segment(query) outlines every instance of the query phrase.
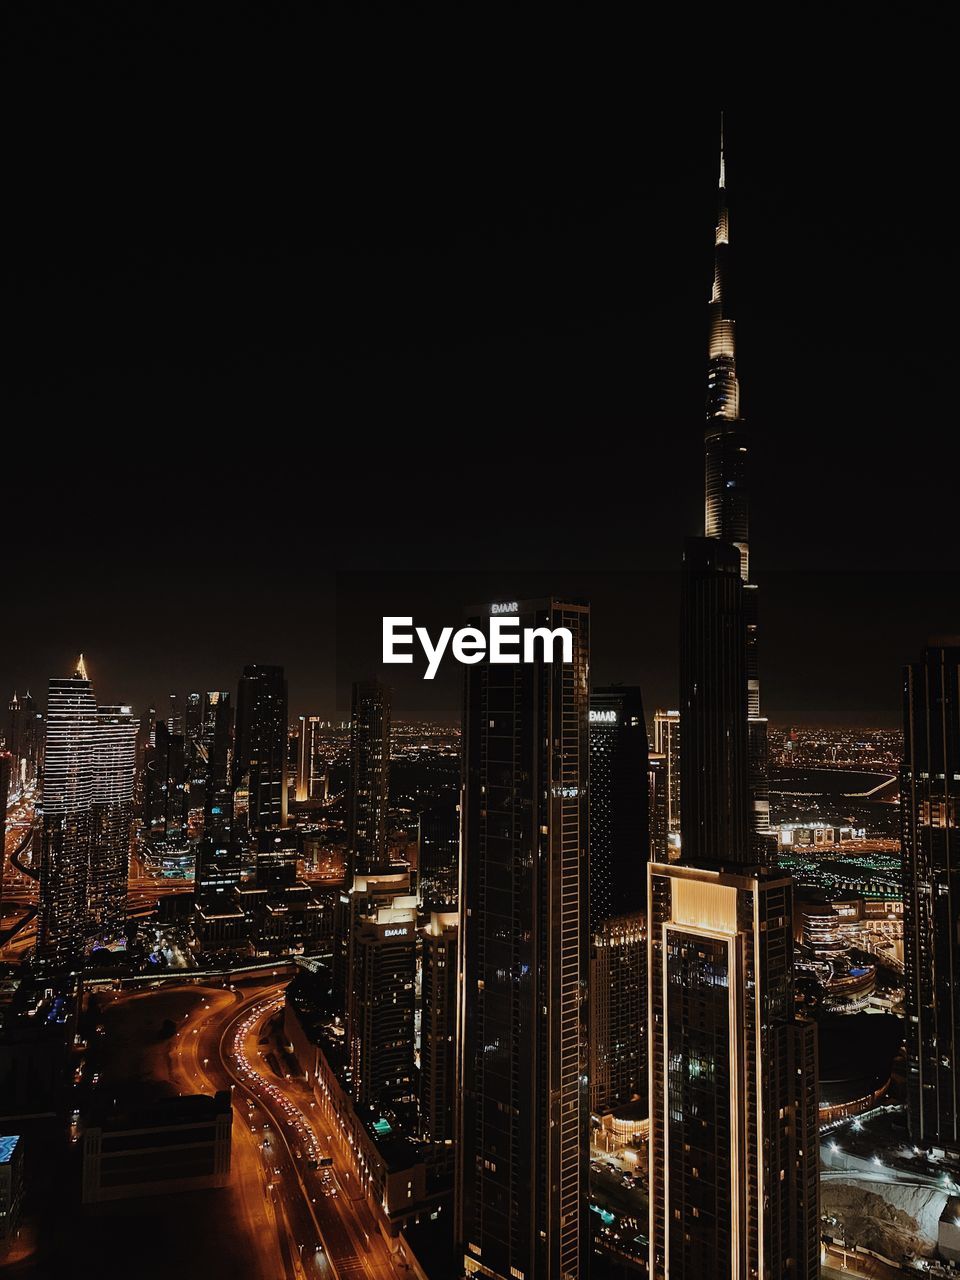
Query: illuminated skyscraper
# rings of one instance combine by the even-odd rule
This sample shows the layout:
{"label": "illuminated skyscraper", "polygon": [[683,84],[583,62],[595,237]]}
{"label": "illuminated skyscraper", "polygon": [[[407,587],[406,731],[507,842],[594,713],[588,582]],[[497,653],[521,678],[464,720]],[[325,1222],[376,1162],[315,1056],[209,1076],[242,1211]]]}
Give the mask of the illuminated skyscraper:
{"label": "illuminated skyscraper", "polygon": [[348,871],[355,872],[382,869],[388,866],[386,832],[389,790],[390,742],[390,691],[378,681],[366,681],[353,684],[351,720],[351,759],[348,795]]}
{"label": "illuminated skyscraper", "polygon": [[612,686],[593,690],[590,700],[590,813],[589,817],[590,943],[590,1025],[589,1050],[590,1105],[592,1111],[646,1096],[646,956],[645,937],[646,869],[650,854],[648,737],[639,687]]}
{"label": "illuminated skyscraper", "polygon": [[654,715],[654,728],[653,750],[663,756],[666,775],[666,818],[668,835],[679,836],[681,831],[680,762],[680,737],[681,733],[680,714],[678,710],[657,709]]}
{"label": "illuminated skyscraper", "polygon": [[449,1145],[451,1150],[455,1135],[456,1020],[457,1004],[458,916],[456,912],[433,911],[420,931],[421,982],[422,986],[420,1052],[420,1115],[421,1135],[424,1141],[436,1145]]}
{"label": "illuminated skyscraper", "polygon": [[43,974],[65,975],[80,968],[84,952],[92,804],[94,793],[94,740],[98,725],[96,699],[81,656],[74,677],[50,680],[48,690],[45,761],[38,836],[40,843],[40,875],[37,950],[37,964]]}
{"label": "illuminated skyscraper", "polygon": [[230,780],[229,759],[232,731],[232,710],[229,691],[209,691],[204,695],[199,749],[205,758],[206,770],[204,797],[204,832],[220,844],[229,839],[232,831],[233,797]]}
{"label": "illuminated skyscraper", "polygon": [[915,1144],[938,1144],[960,1152],[960,641],[927,647],[920,662],[905,668],[903,692],[904,759],[901,777],[901,819],[904,881],[904,932],[909,1128]]}
{"label": "illuminated skyscraper", "polygon": [[127,914],[127,897],[131,835],[134,812],[134,792],[138,722],[129,706],[98,707],[93,752],[93,786],[91,816],[89,878],[87,890],[89,923],[88,930],[94,940],[103,943],[113,942],[124,936]]}
{"label": "illuminated skyscraper", "polygon": [[816,1027],[794,1020],[792,878],[755,867],[694,867],[679,865],[650,865],[649,966],[650,1104],[650,1276],[655,1280],[780,1280],[784,1277],[817,1280],[820,1273]]}
{"label": "illuminated skyscraper", "polygon": [[724,312],[728,226],[723,149],[711,321],[706,443],[706,536],[685,542],[681,615],[681,864],[650,864],[648,917],[648,1023],[650,1134],[650,1280],[816,1280],[820,1273],[819,1241],[816,1025],[797,1021],[794,1009],[792,879],[762,865],[769,848],[765,810],[766,724],[759,715],[759,685],[756,679],[756,590],[749,581],[746,439],[739,408],[733,325]]}
{"label": "illuminated skyscraper", "polygon": [[[455,1236],[467,1274],[502,1280],[580,1280],[587,1274],[589,1233],[587,1191],[589,1121],[586,1071],[588,947],[589,608],[584,605],[551,599],[510,604],[522,627],[568,628],[572,636],[572,661],[495,664],[485,661],[465,669],[459,1054],[459,1147],[457,1157]],[[485,625],[485,613],[470,625]]]}
{"label": "illuminated skyscraper", "polygon": [[350,892],[349,984],[346,1005],[346,1030],[353,1096],[359,1104],[386,1104],[398,1095],[413,1095],[416,991],[415,987],[417,942],[416,895],[411,891],[409,872],[355,875]]}
{"label": "illuminated skyscraper", "polygon": [[644,911],[605,919],[591,932],[590,975],[590,1031],[589,1064],[590,1106],[593,1113],[636,1100],[647,1102],[647,1049],[646,915]]}
{"label": "illuminated skyscraper", "polygon": [[333,965],[333,988],[336,1002],[349,1013],[351,950],[354,933],[354,916],[359,899],[353,900],[352,891],[356,875],[389,871],[387,844],[387,819],[389,799],[390,736],[390,692],[380,681],[354,682],[352,690],[351,725],[351,758],[348,785],[348,841],[344,887],[335,914]]}
{"label": "illuminated skyscraper", "polygon": [[245,667],[238,688],[233,769],[235,787],[245,786],[248,792],[247,822],[252,832],[287,826],[287,688],[283,668],[278,666],[250,665]]}
{"label": "illuminated skyscraper", "polygon": [[769,797],[767,773],[767,722],[761,713],[758,655],[758,606],[756,585],[750,581],[749,544],[749,436],[740,409],[740,391],[736,368],[735,321],[728,316],[730,223],[727,201],[725,159],[721,135],[718,218],[715,233],[714,277],[710,300],[705,445],[705,535],[736,547],[739,558],[739,573],[744,585],[742,605],[746,644],[745,671],[749,797],[748,821],[754,834],[755,852],[764,858],[770,850]]}
{"label": "illuminated skyscraper", "polygon": [[646,865],[649,855],[648,790],[648,741],[640,688],[612,686],[593,689],[590,699],[590,932],[612,917],[642,910],[646,899]]}
{"label": "illuminated skyscraper", "polygon": [[733,545],[712,539],[686,539],[684,550],[681,614],[681,722],[683,726],[682,777],[682,855],[684,862],[700,866],[705,861],[752,863],[757,857],[747,818],[748,792],[747,734],[743,589],[739,573],[740,556]]}
{"label": "illuminated skyscraper", "polygon": [[323,722],[320,716],[299,716],[297,743],[297,763],[295,797],[298,802],[322,798],[325,790],[326,776],[326,767],[321,757],[319,740]]}

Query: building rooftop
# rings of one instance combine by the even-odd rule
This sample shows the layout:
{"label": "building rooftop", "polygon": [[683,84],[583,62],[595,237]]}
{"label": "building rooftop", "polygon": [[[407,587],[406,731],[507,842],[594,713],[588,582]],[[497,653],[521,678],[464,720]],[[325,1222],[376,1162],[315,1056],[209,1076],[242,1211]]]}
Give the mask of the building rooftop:
{"label": "building rooftop", "polygon": [[0,1136],[0,1164],[8,1164],[12,1159],[15,1151],[21,1140],[19,1135],[10,1135],[6,1136]]}

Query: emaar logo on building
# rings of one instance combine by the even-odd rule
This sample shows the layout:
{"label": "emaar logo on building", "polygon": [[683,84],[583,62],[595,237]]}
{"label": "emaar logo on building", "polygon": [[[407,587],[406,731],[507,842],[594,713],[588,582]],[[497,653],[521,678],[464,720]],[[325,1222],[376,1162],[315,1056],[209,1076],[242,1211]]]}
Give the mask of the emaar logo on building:
{"label": "emaar logo on building", "polygon": [[426,659],[425,680],[433,680],[447,649],[458,662],[471,666],[486,660],[495,664],[533,663],[537,661],[571,663],[573,659],[573,638],[569,627],[520,627],[519,602],[499,602],[490,606],[489,635],[477,627],[467,626],[454,631],[453,627],[443,627],[435,643],[426,627],[413,627],[413,618],[409,616],[383,616],[382,621],[382,659],[385,664],[414,664],[413,646],[418,642]]}

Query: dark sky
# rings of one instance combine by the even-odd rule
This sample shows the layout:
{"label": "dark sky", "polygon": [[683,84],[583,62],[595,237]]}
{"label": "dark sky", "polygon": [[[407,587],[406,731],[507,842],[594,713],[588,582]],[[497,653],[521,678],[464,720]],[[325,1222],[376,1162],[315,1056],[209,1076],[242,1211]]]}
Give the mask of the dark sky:
{"label": "dark sky", "polygon": [[[42,684],[86,651],[101,699],[145,701],[173,689],[233,687],[245,661],[286,664],[293,712],[346,710],[342,687],[380,636],[369,632],[387,596],[454,624],[477,587],[576,589],[593,600],[596,678],[642,680],[648,704],[675,700],[678,567],[683,535],[701,532],[705,324],[716,186],[717,94],[649,93],[639,67],[610,32],[607,63],[572,42],[563,58],[469,58],[462,36],[407,30],[412,52],[399,57],[390,30],[301,25],[298,5],[236,6],[229,27],[207,32],[146,3],[130,16],[23,18],[12,39],[21,77],[17,142],[9,162],[13,401],[3,448],[6,604],[0,635],[0,689]],[[954,362],[945,302],[954,293],[950,112],[932,97],[883,94],[853,77],[840,101],[789,92],[727,105],[728,168],[743,408],[755,434],[752,561],[763,592],[765,701],[778,721],[895,723],[900,669],[932,632],[960,632]],[[398,712],[455,714],[456,680],[398,688]],[[434,58],[426,35],[447,40],[447,57]]]}

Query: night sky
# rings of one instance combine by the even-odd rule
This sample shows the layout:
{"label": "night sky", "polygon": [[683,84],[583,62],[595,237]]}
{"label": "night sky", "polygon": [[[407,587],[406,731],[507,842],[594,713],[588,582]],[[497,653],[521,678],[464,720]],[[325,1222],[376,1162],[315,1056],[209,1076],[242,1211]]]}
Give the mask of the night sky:
{"label": "night sky", "polygon": [[[514,47],[508,64],[468,58],[451,33],[446,57],[395,58],[389,31],[299,26],[297,6],[236,6],[230,30],[172,29],[158,5],[125,19],[25,18],[13,37],[22,78],[7,201],[12,205],[12,404],[2,451],[6,606],[0,634],[0,695],[66,672],[83,648],[102,701],[162,698],[170,689],[233,687],[244,662],[281,662],[289,669],[291,712],[345,713],[348,679],[370,673],[379,643],[379,615],[408,599],[418,621],[458,623],[465,602],[552,588],[594,601],[594,679],[641,681],[648,706],[675,702],[681,538],[702,531],[702,442],[706,330],[716,186],[717,96],[645,95],[642,75],[610,32],[613,61],[530,58]],[[762,588],[762,670],[767,713],[777,722],[896,724],[900,667],[932,633],[960,632],[955,404],[945,307],[953,291],[950,111],[930,99],[893,100],[866,86],[836,102],[771,97],[727,105],[728,172],[742,404],[754,432],[753,568]],[[456,716],[458,667],[436,685],[398,684],[397,713]]]}

